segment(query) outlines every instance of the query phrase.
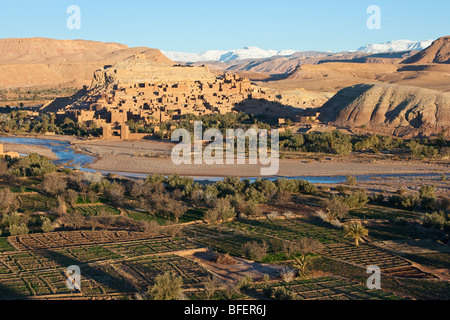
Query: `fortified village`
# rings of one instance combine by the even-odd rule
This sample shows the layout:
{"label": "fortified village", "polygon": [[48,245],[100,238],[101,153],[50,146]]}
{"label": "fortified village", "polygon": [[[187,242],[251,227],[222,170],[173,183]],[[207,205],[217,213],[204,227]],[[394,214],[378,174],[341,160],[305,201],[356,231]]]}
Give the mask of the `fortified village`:
{"label": "fortified village", "polygon": [[[175,120],[184,114],[192,114],[200,116],[215,113],[224,114],[236,111],[236,107],[242,105],[248,101],[258,101],[250,105],[261,112],[267,109],[272,102],[279,100],[276,96],[251,83],[249,79],[243,78],[238,75],[225,74],[221,76],[217,76],[210,72],[207,66],[196,67],[176,65],[171,67],[157,62],[146,60],[144,54],[139,54],[116,64],[95,72],[91,85],[86,94],[66,105],[57,109],[56,114],[59,121],[68,118],[86,126],[96,125],[103,128],[103,139],[139,139],[149,134],[131,133],[127,124],[128,120],[141,121],[146,124],[158,124],[168,120]],[[306,117],[297,115],[297,119],[315,121],[316,115]],[[293,110],[287,107],[284,114],[289,115],[288,110]],[[49,108],[54,102],[42,108]],[[279,116],[284,112],[278,109]]]}

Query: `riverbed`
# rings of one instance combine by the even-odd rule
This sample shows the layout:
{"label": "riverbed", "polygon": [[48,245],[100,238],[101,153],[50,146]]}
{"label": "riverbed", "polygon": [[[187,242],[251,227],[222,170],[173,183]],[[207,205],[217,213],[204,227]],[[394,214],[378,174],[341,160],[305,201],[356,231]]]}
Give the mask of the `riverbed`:
{"label": "riverbed", "polygon": [[[49,149],[57,158],[52,160],[55,164],[90,172],[100,172],[104,174],[112,173],[133,178],[144,178],[153,173],[168,175],[175,173],[185,176],[193,177],[196,181],[209,181],[213,182],[222,180],[224,176],[236,176],[253,181],[258,178],[258,174],[252,175],[255,170],[247,170],[240,167],[240,171],[227,171],[221,168],[214,169],[203,166],[196,169],[188,168],[183,172],[183,167],[174,165],[169,158],[149,158],[136,156],[130,150],[130,142],[114,141],[99,142],[79,141],[73,143],[78,150],[84,146],[90,146],[90,150],[98,150],[99,159],[92,155],[75,152],[74,147],[71,142],[58,140],[21,137],[0,137],[0,142],[18,145],[38,146]],[[436,170],[436,168],[421,165],[411,166],[404,164],[389,164],[331,163],[308,163],[292,160],[280,160],[280,175],[265,178],[272,180],[280,178],[295,179],[301,179],[317,184],[336,184],[345,182],[348,174],[355,175],[359,182],[392,179],[405,179],[418,180],[425,179],[438,181],[445,169]],[[155,145],[160,147],[159,151],[168,152],[170,144],[163,142],[144,142],[132,142],[131,149],[141,149],[149,144],[154,151]],[[101,153],[105,144],[109,148],[106,155]],[[129,165],[126,170],[120,170],[125,167],[119,163],[124,161]],[[295,175],[291,173],[299,172],[302,168],[306,174]],[[139,170],[132,171],[133,163],[140,164],[133,166]],[[161,166],[165,167],[165,171],[157,170]],[[288,167],[289,174],[283,175]],[[113,154],[110,149],[117,150]],[[120,164],[114,167],[115,163]],[[120,151],[122,147],[125,151]],[[102,163],[106,164],[102,168]],[[326,170],[328,174],[323,174]]]}

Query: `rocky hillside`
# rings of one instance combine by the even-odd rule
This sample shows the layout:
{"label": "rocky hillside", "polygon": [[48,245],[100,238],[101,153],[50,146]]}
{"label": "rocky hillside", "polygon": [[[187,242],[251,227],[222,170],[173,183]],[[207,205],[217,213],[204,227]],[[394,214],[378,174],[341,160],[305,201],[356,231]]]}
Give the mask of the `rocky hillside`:
{"label": "rocky hillside", "polygon": [[405,64],[422,64],[437,63],[450,64],[450,36],[446,36],[438,39],[432,43],[432,45],[426,49],[421,51],[415,55],[409,58],[404,61]]}
{"label": "rocky hillside", "polygon": [[339,127],[347,127],[351,128],[364,127],[376,131],[401,136],[432,135],[444,131],[448,136],[450,132],[450,93],[441,92],[427,89],[386,84],[360,84],[341,90],[321,108],[320,120],[328,122]]}
{"label": "rocky hillside", "polygon": [[26,38],[24,39],[0,39],[0,89],[23,87],[79,87],[83,85],[89,85],[94,71],[106,65],[111,65],[137,54],[145,53],[146,60],[170,66],[175,64],[158,50],[145,47],[130,48],[122,44],[80,40],[58,40],[43,38]]}

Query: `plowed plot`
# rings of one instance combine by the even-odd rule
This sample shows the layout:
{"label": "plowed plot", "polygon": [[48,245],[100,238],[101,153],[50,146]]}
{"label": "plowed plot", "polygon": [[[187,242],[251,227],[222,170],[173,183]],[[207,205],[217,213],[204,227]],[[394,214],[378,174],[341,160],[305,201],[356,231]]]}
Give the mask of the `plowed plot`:
{"label": "plowed plot", "polygon": [[33,234],[22,236],[13,236],[8,238],[9,243],[18,250],[38,250],[56,248],[77,246],[95,244],[110,243],[132,241],[149,239],[153,238],[147,234],[139,232],[117,231],[74,231],[70,232],[58,232],[42,234]]}
{"label": "plowed plot", "polygon": [[360,266],[365,267],[375,265],[379,267],[383,273],[390,274],[394,276],[403,277],[426,278],[433,278],[433,276],[416,268],[408,261],[394,254],[369,245],[361,245],[357,247],[350,244],[343,243],[339,244],[329,244],[324,251],[324,255],[332,259],[338,260]]}
{"label": "plowed plot", "polygon": [[274,288],[283,286],[289,291],[293,292],[300,300],[364,300],[395,299],[396,297],[380,290],[370,290],[353,282],[329,277],[321,278],[303,280],[298,280],[288,283],[284,283],[284,282],[274,285]]}

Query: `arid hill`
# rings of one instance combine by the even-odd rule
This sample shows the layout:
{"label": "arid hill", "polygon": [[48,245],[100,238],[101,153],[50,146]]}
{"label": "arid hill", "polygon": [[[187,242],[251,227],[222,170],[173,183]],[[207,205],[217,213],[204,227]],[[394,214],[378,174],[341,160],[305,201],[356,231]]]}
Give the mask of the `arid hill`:
{"label": "arid hill", "polygon": [[450,135],[450,94],[432,90],[419,88],[386,84],[362,84],[342,89],[321,108],[320,120],[341,127],[355,128],[362,127],[375,131],[401,136],[432,135],[444,131],[446,135]]}
{"label": "arid hill", "polygon": [[130,48],[122,44],[80,40],[58,40],[43,38],[27,38],[23,39],[0,39],[0,89],[22,87],[79,87],[83,85],[89,85],[94,71],[106,65],[112,65],[136,54],[144,53],[147,60],[167,65],[174,65],[173,61],[164,56],[159,50],[145,47]]}
{"label": "arid hill", "polygon": [[450,66],[443,64],[413,65],[393,64],[363,63],[337,62],[328,62],[315,65],[302,65],[296,68],[287,78],[276,81],[270,81],[264,84],[265,86],[280,90],[287,89],[302,88],[312,91],[319,91],[336,92],[349,86],[364,83],[385,83],[409,86],[413,86],[442,91],[450,91]]}
{"label": "arid hill", "polygon": [[408,64],[424,64],[437,63],[450,64],[450,36],[445,36],[447,37],[442,37],[433,42],[431,46],[426,49],[421,51],[415,55],[405,60],[403,63]]}
{"label": "arid hill", "polygon": [[[300,66],[321,64],[331,62],[361,63],[382,64],[397,64],[416,53],[417,51],[396,52],[375,54],[360,52],[350,52],[334,53],[310,51],[298,52],[290,56],[281,57],[279,56],[263,59],[256,59],[235,61],[227,63],[215,63],[207,62],[213,68],[227,72],[245,72],[258,74],[262,73],[271,76],[275,79],[288,76]],[[252,80],[260,80],[257,78],[252,78]]]}

